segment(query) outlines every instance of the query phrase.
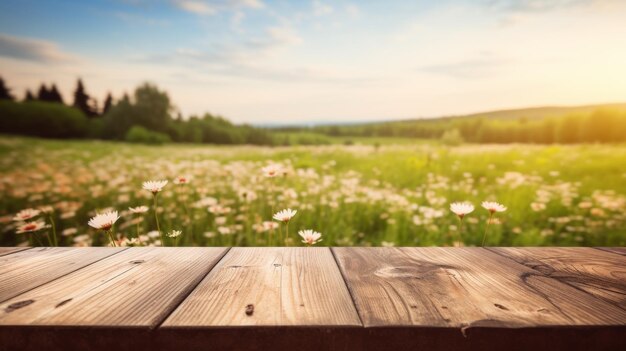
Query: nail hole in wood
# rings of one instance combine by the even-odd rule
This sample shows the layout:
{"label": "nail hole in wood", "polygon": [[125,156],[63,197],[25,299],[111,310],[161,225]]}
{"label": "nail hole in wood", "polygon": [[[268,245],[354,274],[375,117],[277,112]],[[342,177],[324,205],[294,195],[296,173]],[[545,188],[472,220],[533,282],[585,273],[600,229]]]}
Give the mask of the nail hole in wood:
{"label": "nail hole in wood", "polygon": [[246,306],[245,313],[245,314],[249,316],[253,315],[254,311],[254,306],[253,304],[249,304]]}
{"label": "nail hole in wood", "polygon": [[494,306],[500,309],[507,311],[509,310],[508,308],[500,304],[496,304],[498,303],[494,304]]}
{"label": "nail hole in wood", "polygon": [[70,299],[65,299],[67,300],[62,301],[55,306],[55,308],[58,308],[70,302],[71,300],[72,302],[72,298],[68,298]]}
{"label": "nail hole in wood", "polygon": [[134,260],[129,262],[132,264],[141,264],[145,262],[145,260]]}
{"label": "nail hole in wood", "polygon": [[11,304],[10,305],[6,307],[5,312],[9,313],[13,311],[27,306],[35,302],[35,300],[30,299],[32,300],[27,300],[21,301]]}

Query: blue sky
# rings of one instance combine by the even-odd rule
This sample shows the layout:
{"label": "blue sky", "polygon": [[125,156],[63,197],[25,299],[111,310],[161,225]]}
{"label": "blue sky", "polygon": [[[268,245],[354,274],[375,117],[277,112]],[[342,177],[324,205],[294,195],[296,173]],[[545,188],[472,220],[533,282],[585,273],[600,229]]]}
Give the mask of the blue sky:
{"label": "blue sky", "polygon": [[625,101],[626,81],[626,2],[617,0],[472,0],[404,1],[143,0],[38,1],[32,0],[10,1],[0,0],[0,74],[19,96],[28,88],[35,90],[41,82],[56,82],[67,101],[78,77],[82,77],[89,92],[100,101],[109,90],[117,97],[147,80],[168,91],[177,107],[186,115],[210,111],[240,122],[264,123],[270,122],[379,120],[465,113],[491,109],[546,105],[565,105]]}

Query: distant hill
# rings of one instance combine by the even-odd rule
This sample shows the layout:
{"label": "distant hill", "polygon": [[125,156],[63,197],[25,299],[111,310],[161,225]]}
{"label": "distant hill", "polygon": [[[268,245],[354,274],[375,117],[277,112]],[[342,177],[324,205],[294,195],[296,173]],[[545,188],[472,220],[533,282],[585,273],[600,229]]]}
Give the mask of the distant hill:
{"label": "distant hill", "polygon": [[512,109],[489,111],[464,115],[447,116],[443,118],[479,117],[498,119],[515,119],[519,118],[536,119],[574,114],[589,114],[596,110],[605,108],[612,109],[621,109],[626,110],[626,103],[610,103],[608,104],[585,105],[579,106],[552,106],[536,107],[517,109]]}
{"label": "distant hill", "polygon": [[433,118],[421,118],[391,121],[365,122],[358,124],[330,124],[311,127],[299,127],[283,128],[282,131],[306,131],[330,136],[353,137],[394,137],[464,141],[480,143],[559,143],[626,142],[626,103],[614,103],[568,107],[540,107],[492,111],[462,115]]}

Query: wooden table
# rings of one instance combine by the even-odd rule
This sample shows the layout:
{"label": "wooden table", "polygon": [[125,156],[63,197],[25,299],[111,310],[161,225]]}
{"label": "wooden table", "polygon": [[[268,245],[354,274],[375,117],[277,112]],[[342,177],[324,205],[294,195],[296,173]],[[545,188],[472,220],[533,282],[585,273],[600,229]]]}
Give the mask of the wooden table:
{"label": "wooden table", "polygon": [[626,350],[626,248],[238,248],[224,248],[0,248],[0,350],[222,350],[226,349],[285,350],[560,350]]}

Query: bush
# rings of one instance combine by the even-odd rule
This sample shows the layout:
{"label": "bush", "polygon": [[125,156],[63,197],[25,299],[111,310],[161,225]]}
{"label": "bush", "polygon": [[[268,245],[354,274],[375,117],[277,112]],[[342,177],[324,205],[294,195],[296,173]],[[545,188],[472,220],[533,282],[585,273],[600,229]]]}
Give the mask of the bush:
{"label": "bush", "polygon": [[0,101],[0,133],[16,134],[49,138],[81,138],[86,136],[88,132],[88,119],[81,111],[61,104],[35,101],[21,103],[9,101]]}
{"label": "bush", "polygon": [[441,138],[441,141],[444,145],[455,146],[462,144],[464,140],[459,130],[460,129],[452,129],[444,132]]}
{"label": "bush", "polygon": [[140,143],[158,145],[171,141],[168,135],[161,133],[147,130],[143,127],[135,125],[129,129],[125,136],[125,140],[132,143]]}

